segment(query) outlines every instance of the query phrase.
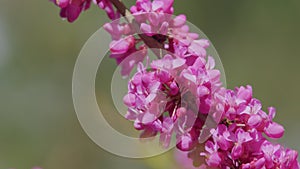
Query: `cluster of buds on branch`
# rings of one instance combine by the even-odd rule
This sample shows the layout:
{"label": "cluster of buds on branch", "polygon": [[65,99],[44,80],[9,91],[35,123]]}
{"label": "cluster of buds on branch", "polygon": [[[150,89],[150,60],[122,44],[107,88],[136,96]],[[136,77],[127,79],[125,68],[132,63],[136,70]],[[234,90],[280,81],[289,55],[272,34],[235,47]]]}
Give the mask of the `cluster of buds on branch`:
{"label": "cluster of buds on branch", "polygon": [[[134,6],[127,8],[120,0],[93,0],[95,4],[105,11],[110,19],[115,21],[104,24],[104,29],[111,35],[112,39],[110,46],[110,57],[114,59],[121,68],[121,75],[127,78],[136,66],[138,68],[128,83],[128,92],[124,98],[124,103],[128,108],[126,119],[134,121],[134,128],[141,131],[141,138],[160,135],[160,142],[163,147],[169,147],[172,135],[176,135],[176,147],[181,151],[186,151],[185,156],[193,160],[196,167],[201,168],[244,169],[299,169],[298,152],[273,143],[268,140],[281,138],[285,132],[283,126],[273,121],[275,114],[275,108],[270,107],[267,114],[262,108],[261,102],[252,96],[252,86],[242,86],[232,90],[224,88],[220,79],[221,74],[219,70],[215,68],[215,61],[213,56],[209,56],[207,50],[210,46],[210,42],[206,39],[201,38],[198,34],[191,32],[187,24],[185,15],[171,16],[174,12],[173,0],[137,0]],[[67,18],[70,23],[76,20],[82,11],[87,10],[90,6],[91,0],[51,0],[61,8],[60,17]],[[208,119],[217,127],[208,129],[208,138],[203,139],[205,123]],[[158,57],[154,60],[149,62],[148,55],[150,50]],[[123,23],[118,19],[122,16],[126,19]],[[147,63],[143,64],[145,58]],[[199,164],[200,159],[204,160]]]}

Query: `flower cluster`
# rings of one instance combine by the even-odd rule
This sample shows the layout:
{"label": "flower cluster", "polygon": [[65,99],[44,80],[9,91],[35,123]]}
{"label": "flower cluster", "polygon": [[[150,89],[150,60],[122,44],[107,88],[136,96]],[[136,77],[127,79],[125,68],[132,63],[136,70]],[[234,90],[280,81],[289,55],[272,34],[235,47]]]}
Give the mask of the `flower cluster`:
{"label": "flower cluster", "polygon": [[269,168],[294,169],[299,168],[297,160],[297,152],[293,150],[285,149],[279,145],[271,143],[263,134],[264,134],[270,138],[276,139],[283,136],[284,130],[282,126],[273,121],[275,114],[275,109],[270,106],[268,114],[261,109],[262,107],[260,101],[252,97],[252,88],[248,86],[238,88],[234,91],[222,88],[215,94],[216,112],[221,112],[222,116],[222,121],[218,124],[217,128],[211,130],[212,137],[205,142],[205,151],[201,152],[200,155],[205,157],[207,165],[210,167],[227,168],[225,167],[246,169],[259,168]]}
{"label": "flower cluster", "polygon": [[[263,109],[261,102],[252,96],[252,86],[239,87],[234,90],[223,88],[220,79],[220,71],[215,68],[215,62],[213,57],[208,55],[207,49],[211,46],[207,39],[201,39],[198,34],[190,32],[185,15],[172,16],[174,11],[173,0],[137,0],[135,5],[127,11],[119,0],[94,0],[95,4],[106,11],[110,19],[118,19],[121,13],[126,19],[126,23],[118,20],[105,24],[104,29],[111,35],[112,39],[110,46],[111,58],[114,58],[121,67],[121,74],[127,77],[137,65],[137,71],[128,83],[128,92],[124,98],[124,103],[128,108],[126,119],[134,121],[135,129],[140,130],[142,138],[151,137],[159,135],[162,147],[169,147],[172,135],[176,135],[176,144],[178,149],[185,152],[184,156],[189,158],[188,162],[193,161],[194,165],[200,168],[249,169],[258,169],[262,168],[269,169],[299,169],[299,164],[297,160],[298,152],[286,148],[269,140],[281,138],[284,133],[284,127],[273,121],[275,114],[275,109],[270,107],[267,114]],[[61,8],[61,16],[72,22],[77,18],[81,11],[88,8],[91,0],[51,0]],[[147,60],[146,66],[142,63],[148,54],[148,49],[159,48],[158,59],[151,61]],[[206,123],[208,121],[217,127],[207,128]],[[204,132],[209,132],[206,139]]]}
{"label": "flower cluster", "polygon": [[203,119],[210,111],[213,89],[221,83],[217,80],[219,75],[218,71],[213,69],[213,60],[210,56],[207,61],[200,56],[188,67],[186,58],[168,54],[166,54],[162,59],[153,61],[146,70],[142,64],[139,65],[138,71],[129,82],[128,93],[124,98],[124,102],[128,108],[127,118],[135,122],[135,128],[139,130],[144,130],[142,135],[153,136],[160,132],[161,144],[168,146],[173,132],[175,132],[177,137],[177,147],[183,150],[190,150],[193,146],[197,144],[200,133],[203,123]]}
{"label": "flower cluster", "polygon": [[[157,48],[157,46],[148,46],[140,42],[143,40],[141,37],[133,36],[135,34],[145,35],[151,37],[156,41],[159,42],[164,50],[183,56],[188,59],[188,63],[190,66],[197,57],[196,56],[206,57],[206,49],[210,45],[206,39],[200,39],[198,34],[189,32],[189,27],[186,23],[186,15],[180,15],[174,18],[172,15],[174,10],[173,7],[173,0],[138,0],[135,5],[130,8],[131,17],[133,17],[135,22],[126,22],[120,23],[120,20],[116,20],[110,23],[104,24],[104,29],[111,34],[113,40],[110,45],[111,57],[112,58],[116,59],[118,65],[122,68],[121,73],[124,77],[128,76],[134,67],[136,65],[146,57],[148,48]],[[140,54],[134,54],[138,52]]]}
{"label": "flower cluster", "polygon": [[122,67],[121,72],[122,76],[127,77],[130,73],[134,67],[136,65],[140,62],[144,60],[144,59],[147,54],[147,50],[146,45],[139,45],[140,39],[136,38],[135,36],[131,35],[132,31],[131,25],[127,23],[119,23],[119,20],[110,23],[106,23],[104,26],[105,30],[110,33],[113,40],[110,45],[110,53],[111,51],[110,57],[115,59],[118,65]]}
{"label": "flower cluster", "polygon": [[[61,8],[60,15],[62,18],[66,18],[69,22],[73,22],[77,19],[81,12],[90,8],[90,5],[92,0],[49,0],[51,1]],[[116,19],[120,17],[120,14],[116,11],[114,10],[113,6],[109,0],[93,0],[94,3],[98,5],[101,9],[105,10],[107,14],[110,19]]]}
{"label": "flower cluster", "polygon": [[91,0],[50,0],[54,3],[61,8],[60,15],[62,18],[66,18],[69,22],[74,22],[78,17],[83,10],[87,10],[90,6],[91,2]]}
{"label": "flower cluster", "polygon": [[135,66],[144,59],[147,54],[147,50],[149,47],[145,44],[141,44],[142,38],[134,35],[137,34],[144,34],[151,37],[157,41],[161,43],[165,43],[167,39],[167,35],[169,28],[170,17],[173,12],[173,0],[154,0],[153,2],[149,0],[138,0],[135,6],[132,6],[129,13],[135,19],[134,22],[130,21],[124,22],[122,24],[120,20],[116,20],[110,23],[104,24],[104,29],[111,34],[113,40],[110,46],[111,58],[116,59],[117,63],[121,68],[121,72],[122,76],[127,77]]}

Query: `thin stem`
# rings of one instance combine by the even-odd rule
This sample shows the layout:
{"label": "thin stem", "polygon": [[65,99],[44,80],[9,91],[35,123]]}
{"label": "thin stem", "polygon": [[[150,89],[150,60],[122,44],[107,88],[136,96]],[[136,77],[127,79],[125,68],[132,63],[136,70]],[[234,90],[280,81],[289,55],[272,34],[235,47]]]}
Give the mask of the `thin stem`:
{"label": "thin stem", "polygon": [[[134,18],[130,12],[124,4],[119,0],[108,0],[112,3],[122,16],[124,16],[128,22],[132,24],[135,32],[140,32],[139,29],[139,25],[134,19]],[[152,37],[148,36],[144,34],[138,34],[138,35],[143,41],[153,52],[158,58],[161,58],[162,51],[161,50],[164,49],[164,45],[163,44],[158,42],[157,40]],[[160,50],[158,50],[159,48]]]}

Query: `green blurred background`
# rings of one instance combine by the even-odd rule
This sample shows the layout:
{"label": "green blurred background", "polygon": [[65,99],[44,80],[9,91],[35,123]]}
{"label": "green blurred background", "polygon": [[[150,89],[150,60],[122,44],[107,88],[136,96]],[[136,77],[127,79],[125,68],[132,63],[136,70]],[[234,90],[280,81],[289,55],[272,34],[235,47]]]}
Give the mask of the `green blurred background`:
{"label": "green blurred background", "polygon": [[[14,168],[19,169],[28,169],[33,166],[40,166],[46,169],[114,169],[122,168],[139,169],[161,168],[166,169],[174,169],[177,164],[172,160],[173,154],[169,153],[153,158],[141,160],[135,160],[118,157],[104,151],[91,141],[81,128],[73,108],[71,89],[72,72],[79,51],[89,37],[107,21],[105,13],[93,6],[91,10],[84,12],[76,22],[71,24],[61,20],[58,15],[59,9],[47,0],[14,1],[10,0],[0,0],[0,7],[0,136],[0,169]],[[276,120],[285,126],[286,132],[284,138],[279,141],[289,147],[300,150],[299,119],[300,115],[299,98],[300,94],[299,85],[300,79],[299,72],[300,52],[299,47],[300,31],[300,0],[294,0],[228,0],[224,1],[210,0],[175,0],[175,14],[186,13],[188,20],[200,28],[210,39],[218,51],[223,63],[227,78],[228,87],[250,84],[254,87],[254,95],[262,101],[264,106],[275,106],[278,112]]]}

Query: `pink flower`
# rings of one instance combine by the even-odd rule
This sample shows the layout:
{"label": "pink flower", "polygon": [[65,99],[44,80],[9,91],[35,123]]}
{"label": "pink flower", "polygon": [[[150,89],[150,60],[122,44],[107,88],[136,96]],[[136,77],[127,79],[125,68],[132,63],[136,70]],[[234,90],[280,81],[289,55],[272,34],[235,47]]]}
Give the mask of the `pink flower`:
{"label": "pink flower", "polygon": [[114,10],[113,6],[110,1],[111,0],[93,0],[95,4],[96,4],[107,13],[107,16],[112,20],[118,19],[120,16],[119,12],[118,12],[115,10]]}
{"label": "pink flower", "polygon": [[[82,11],[89,9],[90,5],[92,0],[49,0],[51,1],[61,8],[60,15],[62,18],[66,18],[69,22],[74,22],[79,16]],[[109,0],[93,0],[93,2],[99,6],[99,7],[105,11],[110,19],[118,19],[120,16],[119,12],[115,11],[113,7],[113,6]]]}
{"label": "pink flower", "polygon": [[121,39],[123,35],[128,35],[131,31],[130,25],[125,23],[121,24],[117,21],[112,21],[114,22],[104,24],[103,28],[110,34],[113,40],[119,40]]}
{"label": "pink flower", "polygon": [[225,125],[221,124],[220,126],[219,124],[216,130],[213,129],[211,130],[212,136],[214,140],[214,142],[216,142],[220,148],[221,149],[225,151],[232,147],[232,143],[231,142],[230,137],[233,133],[230,132]]}
{"label": "pink flower", "polygon": [[210,141],[207,141],[205,145],[205,149],[207,153],[202,155],[206,155],[207,159],[206,157],[206,162],[208,166],[212,167],[216,167],[220,166],[222,160],[220,155],[218,151],[219,147],[217,145]]}
{"label": "pink flower", "polygon": [[264,167],[265,163],[265,158],[259,158],[261,159],[256,159],[252,161],[249,163],[243,164],[241,168],[244,169],[260,169]]}
{"label": "pink flower", "polygon": [[115,58],[118,65],[121,66],[121,73],[123,77],[127,77],[135,66],[139,63],[143,61],[147,54],[147,50],[144,45],[139,46],[137,50],[136,45],[135,39],[132,35],[127,37],[123,38],[111,42],[110,47],[111,54],[110,56],[111,58]]}
{"label": "pink flower", "polygon": [[62,18],[66,18],[69,22],[74,22],[78,17],[83,10],[87,10],[90,6],[91,0],[50,0],[54,3],[61,8],[60,15]]}
{"label": "pink flower", "polygon": [[[130,8],[130,11],[135,14],[145,13],[154,12],[159,13],[163,13],[172,14],[174,9],[173,8],[173,4],[174,0],[153,0],[151,3],[151,0],[137,0],[135,5]],[[154,20],[151,21],[155,22]],[[154,17],[156,17],[155,15]]]}
{"label": "pink flower", "polygon": [[270,137],[273,138],[280,138],[282,137],[284,133],[284,127],[277,123],[272,121],[272,120],[275,116],[276,112],[275,108],[271,107],[269,109],[269,121],[268,121],[264,130],[265,134]]}
{"label": "pink flower", "polygon": [[232,147],[232,151],[231,154],[234,159],[238,159],[242,154],[243,156],[244,150],[243,144],[252,140],[252,138],[249,133],[244,131],[241,129],[237,129],[236,133],[235,134],[234,140],[232,140],[234,143],[235,144],[233,148]]}
{"label": "pink flower", "polygon": [[128,37],[117,40],[111,42],[110,46],[110,50],[112,54],[123,54],[125,53],[135,46],[135,40],[133,36],[128,36]]}

